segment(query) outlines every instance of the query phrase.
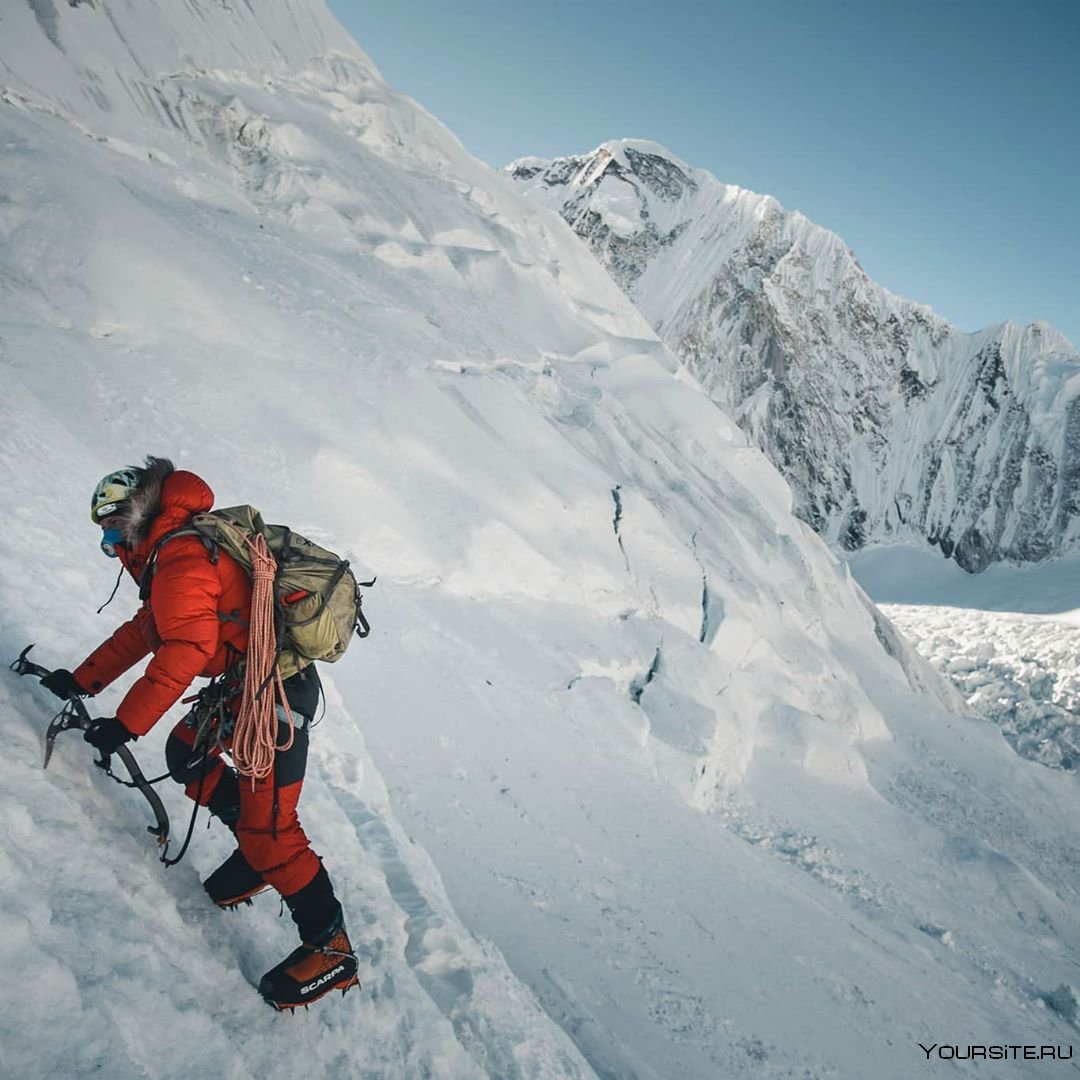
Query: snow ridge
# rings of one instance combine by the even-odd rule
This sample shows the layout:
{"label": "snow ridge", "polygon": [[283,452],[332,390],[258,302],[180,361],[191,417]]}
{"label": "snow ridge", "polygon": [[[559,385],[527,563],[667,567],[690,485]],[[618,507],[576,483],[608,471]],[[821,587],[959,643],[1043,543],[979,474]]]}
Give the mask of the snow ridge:
{"label": "snow ridge", "polygon": [[797,513],[842,551],[906,538],[928,541],[971,572],[1000,559],[1032,563],[1074,548],[1080,532],[1080,358],[1065,337],[1045,324],[995,326],[973,334],[962,333],[925,306],[892,295],[869,279],[841,238],[765,196],[720,183],[708,172],[691,168],[657,144],[624,139],[606,143],[590,154],[547,161],[527,157],[505,170],[531,197],[557,210],[585,241],[681,360],[785,475],[795,491]]}

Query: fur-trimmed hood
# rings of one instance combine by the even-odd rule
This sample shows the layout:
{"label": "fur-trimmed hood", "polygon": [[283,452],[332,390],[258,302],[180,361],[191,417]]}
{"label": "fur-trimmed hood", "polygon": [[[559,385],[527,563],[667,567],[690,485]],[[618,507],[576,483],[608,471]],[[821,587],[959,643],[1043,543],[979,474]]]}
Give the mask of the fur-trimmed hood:
{"label": "fur-trimmed hood", "polygon": [[117,524],[130,551],[135,554],[150,546],[164,533],[184,525],[194,514],[211,510],[215,496],[209,486],[194,473],[176,469],[170,460],[148,456],[138,486],[119,512]]}
{"label": "fur-trimmed hood", "polygon": [[118,524],[128,545],[135,547],[149,534],[151,524],[160,511],[162,504],[162,492],[166,479],[175,473],[175,467],[169,459],[147,456],[145,465],[141,469],[142,475],[137,488],[115,516],[119,518]]}

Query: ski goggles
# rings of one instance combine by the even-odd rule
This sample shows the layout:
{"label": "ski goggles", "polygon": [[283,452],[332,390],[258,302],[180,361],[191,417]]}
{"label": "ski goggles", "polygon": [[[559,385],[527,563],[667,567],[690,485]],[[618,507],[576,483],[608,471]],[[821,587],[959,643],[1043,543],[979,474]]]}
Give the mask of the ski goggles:
{"label": "ski goggles", "polygon": [[103,530],[100,546],[104,554],[111,558],[118,558],[118,553],[117,548],[124,545],[124,533],[118,528],[108,528]]}

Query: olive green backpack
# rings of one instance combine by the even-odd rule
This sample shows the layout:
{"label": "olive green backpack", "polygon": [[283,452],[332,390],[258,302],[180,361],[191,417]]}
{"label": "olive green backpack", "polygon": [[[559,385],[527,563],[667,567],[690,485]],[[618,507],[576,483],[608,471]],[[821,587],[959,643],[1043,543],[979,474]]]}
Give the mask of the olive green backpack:
{"label": "olive green backpack", "polygon": [[165,535],[155,545],[149,557],[140,590],[143,599],[148,599],[159,550],[164,543],[181,536],[199,536],[215,562],[220,548],[250,572],[253,566],[247,542],[262,534],[278,565],[273,588],[279,672],[286,679],[314,661],[335,662],[343,655],[354,637],[367,637],[371,629],[362,611],[361,587],[370,587],[376,580],[358,583],[347,561],[283,525],[266,525],[257,509],[247,504],[194,515],[188,524]]}

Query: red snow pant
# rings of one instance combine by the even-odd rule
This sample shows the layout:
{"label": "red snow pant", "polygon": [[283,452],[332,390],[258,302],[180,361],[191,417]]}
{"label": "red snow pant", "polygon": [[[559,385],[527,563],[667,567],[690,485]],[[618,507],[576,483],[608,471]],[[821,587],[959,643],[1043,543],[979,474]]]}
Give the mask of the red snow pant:
{"label": "red snow pant", "polygon": [[[252,784],[251,778],[240,776],[221,760],[222,746],[214,746],[204,767],[202,754],[193,758],[196,733],[191,717],[184,717],[169,734],[165,756],[171,777],[184,785],[187,796],[207,807],[235,832],[238,846],[252,868],[261,873],[265,881],[286,898],[299,892],[312,881],[322,866],[298,820],[297,807],[305,774],[308,748],[308,719],[294,714],[296,724],[291,748],[276,753],[273,774]],[[288,726],[279,709],[278,745],[287,741]],[[229,750],[232,740],[226,740],[224,749]]]}

